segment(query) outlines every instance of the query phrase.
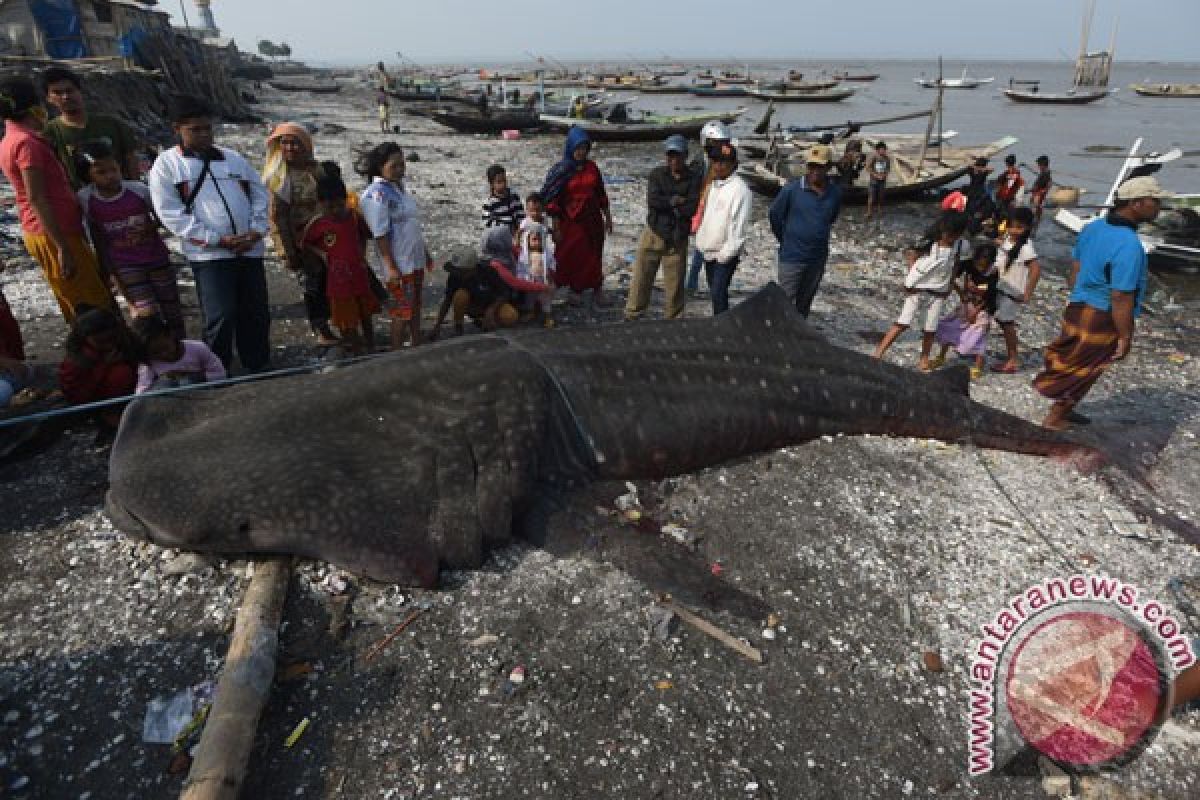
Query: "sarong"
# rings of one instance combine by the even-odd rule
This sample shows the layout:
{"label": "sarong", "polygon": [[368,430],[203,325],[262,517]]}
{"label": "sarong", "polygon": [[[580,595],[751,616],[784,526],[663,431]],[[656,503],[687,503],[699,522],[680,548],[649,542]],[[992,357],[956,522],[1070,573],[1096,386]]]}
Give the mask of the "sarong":
{"label": "sarong", "polygon": [[1046,348],[1044,369],[1034,378],[1033,385],[1038,392],[1049,399],[1076,404],[1080,402],[1111,363],[1117,346],[1118,334],[1111,312],[1098,309],[1083,303],[1071,303],[1065,309],[1060,336]]}

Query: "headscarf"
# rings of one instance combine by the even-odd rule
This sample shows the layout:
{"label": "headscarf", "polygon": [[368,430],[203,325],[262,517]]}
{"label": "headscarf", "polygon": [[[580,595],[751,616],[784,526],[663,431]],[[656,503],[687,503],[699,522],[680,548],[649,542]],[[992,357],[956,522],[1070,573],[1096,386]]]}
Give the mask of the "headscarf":
{"label": "headscarf", "polygon": [[481,250],[484,258],[490,261],[497,261],[510,270],[515,270],[515,262],[513,250],[513,242],[511,229],[507,226],[501,225],[486,229],[483,235]]}
{"label": "headscarf", "polygon": [[582,161],[575,161],[574,152],[580,145],[591,144],[591,140],[586,131],[578,126],[572,126],[568,132],[564,149],[564,157],[549,170],[541,194],[546,203],[551,203],[559,197],[574,174],[586,163],[586,159]]}
{"label": "headscarf", "polygon": [[284,122],[275,127],[266,140],[267,153],[262,176],[265,184],[272,194],[277,194],[288,177],[288,167],[283,155],[281,141],[284,136],[294,136],[301,141],[311,160],[314,150],[313,139],[306,129],[296,123]]}

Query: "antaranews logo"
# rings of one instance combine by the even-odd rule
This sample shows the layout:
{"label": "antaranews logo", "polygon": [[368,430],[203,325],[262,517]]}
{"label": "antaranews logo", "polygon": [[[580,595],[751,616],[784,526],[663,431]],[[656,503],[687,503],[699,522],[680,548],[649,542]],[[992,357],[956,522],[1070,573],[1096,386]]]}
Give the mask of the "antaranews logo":
{"label": "antaranews logo", "polygon": [[1046,581],[1017,595],[982,628],[983,635],[971,653],[968,741],[968,771],[973,777],[991,771],[997,764],[997,740],[1002,732],[1037,749],[1068,771],[1087,772],[1119,766],[1136,758],[1155,737],[1170,710],[1172,675],[1196,662],[1194,653],[1178,622],[1158,602],[1144,598],[1137,587],[1103,575],[1075,575]]}

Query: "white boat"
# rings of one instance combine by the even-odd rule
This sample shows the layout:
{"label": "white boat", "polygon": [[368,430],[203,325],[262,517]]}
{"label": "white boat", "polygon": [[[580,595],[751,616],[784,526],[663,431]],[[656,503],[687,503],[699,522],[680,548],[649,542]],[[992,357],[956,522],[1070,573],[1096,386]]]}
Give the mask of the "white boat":
{"label": "white boat", "polygon": [[982,78],[969,78],[967,72],[967,68],[964,67],[960,78],[944,78],[940,80],[936,78],[914,78],[914,82],[925,88],[935,89],[939,88],[946,89],[974,89],[994,81],[994,77]]}
{"label": "white boat", "polygon": [[[1200,270],[1200,241],[1194,232],[1181,236],[1173,235],[1172,227],[1164,217],[1169,214],[1178,214],[1185,223],[1196,214],[1195,209],[1200,207],[1200,194],[1184,194],[1167,203],[1156,224],[1144,226],[1138,232],[1143,247],[1156,266],[1191,271]],[[1144,139],[1138,137],[1122,164],[1103,204],[1086,214],[1069,208],[1060,208],[1055,215],[1055,222],[1067,230],[1077,234],[1088,224],[1108,211],[1112,207],[1118,187],[1129,178],[1156,172],[1165,164],[1180,158],[1184,155],[1178,147],[1164,153],[1149,153],[1138,155]]]}

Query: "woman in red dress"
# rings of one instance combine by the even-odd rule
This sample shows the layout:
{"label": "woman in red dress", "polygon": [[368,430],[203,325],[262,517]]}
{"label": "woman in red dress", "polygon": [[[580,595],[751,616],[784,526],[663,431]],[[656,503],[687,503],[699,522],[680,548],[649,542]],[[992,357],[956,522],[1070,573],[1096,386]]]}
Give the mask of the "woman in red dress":
{"label": "woman in red dress", "polygon": [[580,305],[582,291],[593,289],[593,302],[598,305],[609,304],[603,292],[603,247],[606,233],[611,233],[613,228],[608,199],[598,167],[588,157],[592,143],[585,131],[576,126],[568,131],[563,159],[549,170],[542,193],[548,212],[555,222],[557,270],[556,283],[571,290],[569,301],[572,305]]}

